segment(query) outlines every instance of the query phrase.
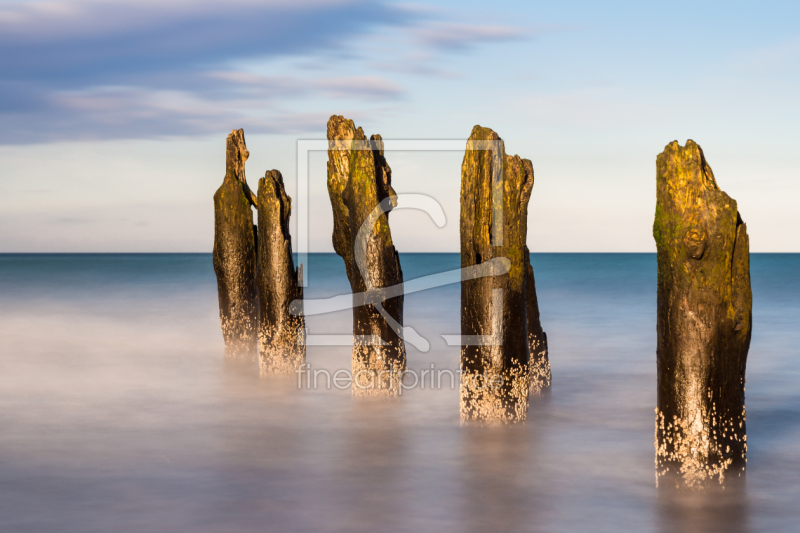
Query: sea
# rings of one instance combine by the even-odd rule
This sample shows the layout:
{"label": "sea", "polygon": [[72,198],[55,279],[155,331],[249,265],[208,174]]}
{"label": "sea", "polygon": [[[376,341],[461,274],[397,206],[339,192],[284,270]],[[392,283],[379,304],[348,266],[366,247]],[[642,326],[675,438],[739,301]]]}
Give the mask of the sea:
{"label": "sea", "polygon": [[[495,426],[460,423],[458,387],[447,382],[409,387],[394,401],[354,398],[351,389],[304,381],[298,376],[260,378],[256,366],[225,361],[211,254],[124,254],[0,255],[0,532],[558,532],[787,532],[800,529],[800,254],[752,254],[753,327],[746,386],[748,461],[745,483],[702,491],[668,491],[656,488],[654,452],[656,389],[656,258],[654,254],[532,254],[543,327],[548,337],[553,379],[551,393],[531,403],[526,424]],[[405,323],[427,341],[407,346],[409,369],[458,369],[459,347],[447,345],[443,335],[459,334],[460,289],[454,283],[405,295]],[[323,299],[349,292],[343,261],[334,254],[313,254],[308,257],[306,299]],[[459,268],[458,254],[400,254],[405,281]],[[350,346],[308,343],[308,369],[331,373],[350,370]],[[340,338],[352,332],[349,309],[307,317],[309,339]]]}

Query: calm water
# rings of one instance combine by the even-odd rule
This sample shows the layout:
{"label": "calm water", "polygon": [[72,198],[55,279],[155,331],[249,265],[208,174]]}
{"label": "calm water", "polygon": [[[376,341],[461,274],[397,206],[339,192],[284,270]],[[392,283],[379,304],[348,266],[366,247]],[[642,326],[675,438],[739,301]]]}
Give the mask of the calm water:
{"label": "calm water", "polygon": [[[355,401],[346,389],[298,389],[296,379],[259,379],[253,369],[224,365],[211,255],[0,255],[0,532],[128,532],[371,531],[728,532],[792,531],[800,529],[800,302],[800,255],[753,255],[754,329],[747,374],[749,464],[746,488],[685,496],[660,495],[654,487],[653,436],[655,397],[655,255],[542,254],[533,256],[543,323],[549,337],[554,383],[550,398],[533,403],[525,426],[492,427],[459,426],[457,389],[411,389],[395,402]],[[408,348],[411,368],[458,368],[458,348],[447,346],[439,335],[459,333],[459,287],[453,285],[406,296],[406,321],[431,342],[427,354]],[[342,261],[332,254],[311,256],[307,297],[320,298],[349,290]],[[459,267],[457,254],[400,256],[406,279]],[[313,369],[349,369],[349,347],[309,347],[308,360]],[[308,318],[311,334],[349,333],[349,311]]]}

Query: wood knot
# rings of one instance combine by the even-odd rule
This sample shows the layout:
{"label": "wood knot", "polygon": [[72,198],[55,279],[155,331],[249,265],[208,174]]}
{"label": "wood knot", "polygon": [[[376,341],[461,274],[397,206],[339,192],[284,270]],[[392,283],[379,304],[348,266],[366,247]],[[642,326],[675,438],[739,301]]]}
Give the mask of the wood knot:
{"label": "wood knot", "polygon": [[698,260],[702,259],[707,247],[707,236],[705,231],[701,228],[691,228],[684,237],[684,243],[686,247],[687,255],[692,258]]}

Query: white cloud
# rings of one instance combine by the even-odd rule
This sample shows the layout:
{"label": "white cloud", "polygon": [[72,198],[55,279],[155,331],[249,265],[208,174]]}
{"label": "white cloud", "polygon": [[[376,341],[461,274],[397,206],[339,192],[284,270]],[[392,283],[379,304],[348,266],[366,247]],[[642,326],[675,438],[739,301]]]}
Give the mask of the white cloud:
{"label": "white cloud", "polygon": [[[252,127],[257,132],[275,132],[279,124],[288,132],[306,131],[308,117],[327,116],[331,100],[349,102],[360,114],[380,115],[381,106],[404,99],[407,85],[401,81],[407,75],[456,79],[460,73],[445,69],[447,51],[524,37],[529,32],[522,27],[446,22],[451,13],[365,0],[316,0],[278,1],[234,0],[223,3],[207,0],[83,0],[15,1],[0,4],[0,118],[7,127],[0,131],[0,143],[26,143],[78,138],[128,138],[197,135],[228,129],[231,122]],[[326,68],[311,70],[301,64],[315,61]]]}
{"label": "white cloud", "polygon": [[414,30],[415,36],[424,44],[435,47],[453,49],[463,48],[487,42],[497,42],[515,40],[525,37],[529,33],[526,29],[516,26],[494,25],[480,25],[444,23],[440,24],[432,24],[426,27]]}

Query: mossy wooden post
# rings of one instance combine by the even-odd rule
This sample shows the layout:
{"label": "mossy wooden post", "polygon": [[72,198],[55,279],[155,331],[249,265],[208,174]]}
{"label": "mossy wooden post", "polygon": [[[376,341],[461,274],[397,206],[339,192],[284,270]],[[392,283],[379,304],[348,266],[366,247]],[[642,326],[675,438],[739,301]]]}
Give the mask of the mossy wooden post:
{"label": "mossy wooden post", "polygon": [[492,129],[475,126],[469,138],[462,165],[460,230],[461,234],[461,267],[465,268],[484,263],[494,258],[506,257],[511,263],[507,273],[474,279],[461,279],[461,332],[463,345],[461,355],[461,420],[482,420],[494,422],[512,422],[526,420],[530,382],[529,376],[528,299],[526,276],[527,207],[533,186],[533,170],[530,161],[505,154],[503,141]]}
{"label": "mossy wooden post", "polygon": [[[525,246],[525,262],[527,305],[527,327],[530,361],[530,392],[532,397],[537,397],[549,390],[551,383],[551,372],[546,334],[543,330],[540,319],[540,314],[536,292],[534,272],[530,260],[530,255],[527,246]],[[527,205],[525,210],[527,215]]]}
{"label": "mossy wooden post", "polygon": [[740,476],[744,473],[746,458],[745,397],[745,365],[751,337],[752,297],[749,272],[749,243],[746,227],[738,213],[736,201],[720,190],[700,147],[690,139],[684,148],[672,141],[657,158],[657,204],[653,231],[658,250],[657,343],[658,387],[656,417],[656,476],[672,475],[677,486],[701,486],[710,481],[722,482],[725,476]]}
{"label": "mossy wooden post", "polygon": [[256,255],[252,208],[257,200],[247,185],[245,174],[245,162],[249,156],[242,129],[231,131],[227,139],[226,156],[226,173],[222,184],[214,196],[215,220],[215,235],[213,253],[213,263],[217,280],[221,327],[225,344],[225,356],[233,358],[254,358],[256,353],[256,291],[255,287]]}
{"label": "mossy wooden post", "polygon": [[[393,245],[388,222],[388,210],[394,205],[391,199],[395,194],[391,187],[391,171],[384,157],[381,138],[375,134],[369,141],[361,128],[356,129],[353,122],[341,116],[332,116],[327,124],[328,152],[328,189],[334,216],[333,244],[336,253],[343,258],[353,294],[371,290],[375,291],[404,283],[398,255]],[[377,303],[353,307],[353,326],[354,342],[352,355],[353,393],[357,395],[383,394],[388,395],[398,394],[401,374],[406,368],[405,346],[402,339],[403,295],[382,301],[377,293]],[[377,207],[388,197],[389,205],[386,214]],[[366,238],[358,243],[359,232],[366,223],[368,228],[361,234]]]}
{"label": "mossy wooden post", "polygon": [[281,173],[276,170],[266,171],[265,177],[259,180],[258,191],[258,224],[257,255],[258,261],[257,286],[259,305],[259,321],[258,332],[261,375],[278,374],[294,374],[305,361],[304,326],[304,316],[290,314],[289,309],[292,302],[298,300],[302,306],[302,266],[299,271],[294,267],[289,222],[291,211],[291,198],[286,194]]}

